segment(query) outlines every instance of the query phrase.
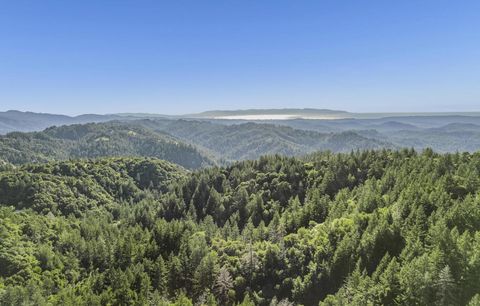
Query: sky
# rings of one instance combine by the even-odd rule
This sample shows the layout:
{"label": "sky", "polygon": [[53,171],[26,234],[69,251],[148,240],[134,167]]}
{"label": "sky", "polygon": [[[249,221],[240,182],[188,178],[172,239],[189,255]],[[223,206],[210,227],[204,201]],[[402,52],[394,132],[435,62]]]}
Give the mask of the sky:
{"label": "sky", "polygon": [[187,114],[207,110],[261,108],[323,108],[362,112],[480,111],[480,1],[337,1],[230,0],[114,1],[29,1],[2,1],[0,8],[0,112],[11,109],[64,114],[138,112],[169,114]]}

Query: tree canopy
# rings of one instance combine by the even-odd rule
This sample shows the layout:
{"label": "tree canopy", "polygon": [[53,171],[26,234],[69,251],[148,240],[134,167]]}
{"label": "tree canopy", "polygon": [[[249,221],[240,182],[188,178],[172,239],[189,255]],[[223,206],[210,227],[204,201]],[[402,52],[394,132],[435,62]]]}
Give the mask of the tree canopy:
{"label": "tree canopy", "polygon": [[0,305],[354,305],[479,305],[480,288],[480,153],[438,154],[429,149],[419,153],[412,150],[382,150],[335,154],[326,152],[313,154],[303,158],[268,156],[252,161],[238,162],[226,167],[214,167],[190,171],[161,160],[137,157],[86,159],[19,166],[3,165],[0,172]]}

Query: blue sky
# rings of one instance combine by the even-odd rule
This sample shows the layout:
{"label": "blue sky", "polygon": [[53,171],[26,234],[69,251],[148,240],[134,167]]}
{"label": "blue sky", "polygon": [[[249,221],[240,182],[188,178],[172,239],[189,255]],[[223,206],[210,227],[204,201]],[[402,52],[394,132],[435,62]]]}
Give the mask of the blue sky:
{"label": "blue sky", "polygon": [[359,112],[414,111],[459,111],[480,110],[480,1],[248,1],[159,1],[15,1],[2,1],[0,8],[0,111],[11,109],[70,114],[93,113],[140,112],[177,114],[219,109],[307,107],[338,109]]}

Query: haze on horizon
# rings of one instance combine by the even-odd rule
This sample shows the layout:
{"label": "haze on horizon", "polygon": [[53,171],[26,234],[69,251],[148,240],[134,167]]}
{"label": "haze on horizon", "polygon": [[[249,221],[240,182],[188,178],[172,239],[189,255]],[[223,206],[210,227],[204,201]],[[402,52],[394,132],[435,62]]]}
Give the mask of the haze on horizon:
{"label": "haze on horizon", "polygon": [[476,1],[408,1],[396,2],[370,1],[366,4],[355,1],[278,1],[206,2],[190,1],[160,2],[156,1],[112,2],[11,1],[3,4],[0,13],[0,111],[16,110],[73,115],[88,113],[102,114],[127,112],[171,114],[186,114],[212,110],[229,110],[259,108],[304,108],[335,109],[353,112],[448,112],[479,111],[480,91],[480,2]]}

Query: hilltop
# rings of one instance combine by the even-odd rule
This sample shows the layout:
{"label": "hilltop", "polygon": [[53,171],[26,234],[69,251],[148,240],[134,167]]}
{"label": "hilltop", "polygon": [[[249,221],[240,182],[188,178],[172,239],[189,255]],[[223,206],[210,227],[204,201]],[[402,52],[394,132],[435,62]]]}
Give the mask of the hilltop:
{"label": "hilltop", "polygon": [[51,127],[41,132],[33,132],[29,133],[13,132],[0,137],[0,155],[3,160],[16,164],[62,160],[74,158],[89,158],[111,156],[143,156],[161,158],[180,165],[186,168],[192,169],[215,164],[212,160],[192,146],[164,133],[152,131],[132,123],[112,121],[113,122],[81,124],[67,126]]}

